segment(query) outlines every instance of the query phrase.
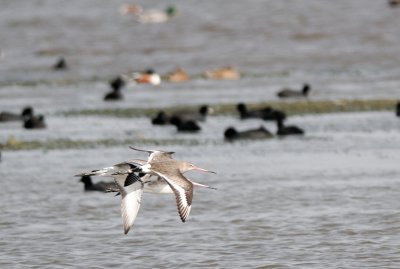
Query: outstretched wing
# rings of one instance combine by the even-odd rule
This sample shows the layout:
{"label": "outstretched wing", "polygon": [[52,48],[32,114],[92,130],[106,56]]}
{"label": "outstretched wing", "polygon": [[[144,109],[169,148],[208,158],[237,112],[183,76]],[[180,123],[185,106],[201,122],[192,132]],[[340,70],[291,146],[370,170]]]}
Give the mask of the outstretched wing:
{"label": "outstretched wing", "polygon": [[188,180],[181,174],[179,173],[172,175],[167,174],[154,171],[156,174],[165,180],[173,191],[175,195],[178,212],[182,222],[185,222],[190,212],[192,203],[193,195],[193,184]]}
{"label": "outstretched wing", "polygon": [[132,149],[138,151],[150,153],[149,154],[148,162],[155,162],[164,161],[170,159],[172,159],[172,154],[174,154],[174,152],[169,152],[157,150],[148,150],[138,149],[131,146],[129,147]]}
{"label": "outstretched wing", "polygon": [[121,215],[124,229],[124,233],[127,234],[132,226],[137,216],[139,209],[140,209],[141,199],[143,192],[143,184],[138,176],[133,173],[128,174],[114,175],[114,179],[119,188],[121,195]]}
{"label": "outstretched wing", "polygon": [[119,173],[121,174],[130,172],[138,166],[131,163],[129,162],[135,161],[135,163],[142,164],[143,162],[146,163],[145,161],[139,160],[129,160],[131,161],[123,162],[109,167],[101,168],[103,169],[94,170],[75,175],[76,176],[98,176],[113,177],[115,173]]}

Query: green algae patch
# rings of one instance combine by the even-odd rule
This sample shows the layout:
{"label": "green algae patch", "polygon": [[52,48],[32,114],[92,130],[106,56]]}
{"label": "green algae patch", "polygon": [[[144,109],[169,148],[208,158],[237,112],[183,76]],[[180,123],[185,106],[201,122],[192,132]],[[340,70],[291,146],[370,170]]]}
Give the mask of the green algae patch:
{"label": "green algae patch", "polygon": [[[311,101],[307,100],[297,101],[290,101],[251,103],[246,104],[249,109],[266,108],[264,107],[270,106],[271,108],[281,110],[285,112],[289,115],[319,114],[324,113],[354,112],[371,111],[394,110],[397,100],[392,100],[382,99],[380,100],[325,100]],[[234,105],[222,105],[216,108],[220,114],[228,114],[237,113],[236,104]]]}
{"label": "green algae patch", "polygon": [[[263,108],[267,106],[284,111],[289,115],[319,114],[324,113],[349,112],[375,111],[390,110],[394,110],[397,100],[382,99],[368,100],[304,100],[288,101],[262,102],[256,103],[246,103],[249,109]],[[69,111],[62,113],[66,116],[83,116],[87,115],[98,116],[123,117],[152,117],[156,115],[158,111],[163,110],[167,113],[173,113],[174,111],[187,109],[190,110],[198,110],[201,105],[194,105],[190,106],[182,106],[158,108],[129,108],[107,109],[93,109]],[[236,108],[237,103],[233,104],[211,104],[215,111],[214,115],[237,115],[238,113]]]}
{"label": "green algae patch", "polygon": [[55,140],[37,141],[21,141],[14,139],[8,139],[6,143],[2,145],[2,150],[8,151],[29,150],[38,150],[36,149],[45,150],[70,149],[86,149],[103,147],[108,148],[106,147],[124,146],[128,145],[137,146],[147,145],[151,146],[180,145],[185,145],[189,146],[205,144],[215,144],[222,143],[221,141],[213,140],[183,139],[125,139],[121,140],[113,139],[87,140],[53,139]]}

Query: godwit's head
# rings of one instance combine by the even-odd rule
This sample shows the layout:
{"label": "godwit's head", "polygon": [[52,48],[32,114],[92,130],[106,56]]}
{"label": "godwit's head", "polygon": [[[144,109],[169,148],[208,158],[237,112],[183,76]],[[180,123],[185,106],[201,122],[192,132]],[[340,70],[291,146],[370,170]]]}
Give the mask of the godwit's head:
{"label": "godwit's head", "polygon": [[188,171],[195,170],[199,171],[212,173],[216,174],[215,172],[198,167],[191,163],[187,162],[180,162],[179,167],[180,172],[183,173]]}

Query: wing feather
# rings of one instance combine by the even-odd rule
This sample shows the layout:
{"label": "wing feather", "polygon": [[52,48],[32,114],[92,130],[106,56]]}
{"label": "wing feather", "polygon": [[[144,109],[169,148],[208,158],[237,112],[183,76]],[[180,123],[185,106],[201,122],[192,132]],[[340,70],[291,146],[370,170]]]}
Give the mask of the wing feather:
{"label": "wing feather", "polygon": [[190,212],[192,203],[193,193],[193,184],[182,175],[179,173],[173,177],[154,171],[157,175],[163,178],[168,184],[173,191],[175,195],[178,212],[182,222],[185,222]]}
{"label": "wing feather", "polygon": [[134,173],[129,174],[121,175],[114,175],[114,180],[119,188],[121,195],[122,200],[121,201],[121,215],[124,229],[124,233],[127,234],[132,226],[137,216],[139,209],[140,209],[141,199],[143,192],[143,184]]}
{"label": "wing feather", "polygon": [[142,187],[135,190],[128,192],[124,195],[125,194],[122,195],[121,206],[121,215],[123,223],[124,231],[125,234],[127,234],[133,225],[139,211],[141,202],[141,198],[143,191]]}

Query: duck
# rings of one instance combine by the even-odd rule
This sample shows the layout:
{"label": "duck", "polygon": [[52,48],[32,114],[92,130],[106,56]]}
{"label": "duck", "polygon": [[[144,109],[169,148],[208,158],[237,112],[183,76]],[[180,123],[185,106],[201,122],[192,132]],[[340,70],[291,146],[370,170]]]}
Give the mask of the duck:
{"label": "duck", "polygon": [[84,185],[84,190],[87,191],[94,191],[109,192],[113,190],[117,187],[115,183],[113,182],[105,182],[101,181],[97,183],[93,183],[91,177],[91,176],[86,175],[82,175],[80,180]]}
{"label": "duck", "polygon": [[189,80],[189,76],[188,75],[182,68],[179,67],[174,70],[166,75],[166,80],[170,82],[181,83],[179,82],[184,82]]}
{"label": "duck", "polygon": [[269,131],[263,126],[258,127],[260,128],[255,129],[251,129],[244,131],[239,132],[233,127],[229,127],[225,130],[224,135],[225,139],[230,141],[240,139],[268,139],[273,137],[273,134]]}
{"label": "duck", "polygon": [[60,57],[58,61],[53,65],[53,69],[56,70],[64,70],[68,69],[68,66],[64,57]]}
{"label": "duck", "polygon": [[43,115],[37,115],[39,116],[31,115],[24,119],[24,122],[23,127],[26,129],[42,129],[46,128],[45,120]]}
{"label": "duck", "polygon": [[178,132],[197,132],[201,130],[201,127],[198,125],[196,121],[192,120],[183,120],[179,117],[177,116],[175,116],[171,118],[170,122],[171,124],[176,126]]}
{"label": "duck", "polygon": [[273,109],[269,107],[266,107],[264,110],[264,114],[262,115],[262,119],[266,121],[270,121],[279,120],[277,119],[285,120],[286,118],[286,113],[282,111]]}
{"label": "duck", "polygon": [[136,20],[140,23],[144,24],[153,23],[162,23],[167,21],[173,17],[177,14],[177,9],[173,6],[169,6],[164,10],[142,10],[142,11],[135,14],[136,16]]}
{"label": "duck", "polygon": [[389,0],[389,2],[388,2],[390,6],[394,7],[400,5],[400,0]]}
{"label": "duck", "polygon": [[113,89],[119,89],[123,88],[126,84],[125,82],[121,76],[118,76],[116,77],[109,82],[109,84],[112,90]]}
{"label": "duck", "polygon": [[108,93],[104,96],[104,100],[107,101],[111,101],[122,100],[123,98],[123,96],[121,92],[121,88],[125,86],[125,83],[123,79],[119,76],[109,82],[112,91]]}
{"label": "duck", "polygon": [[115,101],[122,100],[123,98],[123,96],[121,92],[120,88],[115,88],[117,89],[112,89],[112,91],[106,94],[103,99],[105,100],[103,101]]}
{"label": "duck", "polygon": [[141,13],[142,11],[143,13],[143,9],[140,5],[134,4],[123,4],[119,6],[119,11],[121,15],[127,15],[131,14],[136,15]]}
{"label": "duck", "polygon": [[286,119],[286,115],[283,111],[272,109],[272,108],[267,106],[267,107],[260,109],[248,110],[247,106],[243,103],[239,103],[237,106],[237,109],[240,115],[240,119],[259,118],[265,120],[277,120],[278,118],[282,119]]}
{"label": "duck", "polygon": [[[265,111],[265,109],[253,110],[248,110],[247,106],[243,103],[239,103],[236,107],[240,115],[241,120],[242,119],[255,118],[262,118]],[[267,109],[270,109],[268,106]]]}
{"label": "duck", "polygon": [[178,117],[183,120],[186,121],[190,120],[195,121],[205,121],[207,116],[213,113],[215,113],[214,112],[213,108],[212,108],[207,105],[203,105],[196,111],[183,110],[175,111],[172,116],[173,117]]}
{"label": "duck", "polygon": [[240,78],[240,74],[234,67],[230,66],[226,66],[226,67],[219,68],[211,70],[208,70],[203,73],[204,77],[208,79],[225,80],[236,80]]}
{"label": "duck", "polygon": [[397,117],[400,117],[400,102],[398,102],[396,106],[396,113]]}
{"label": "duck", "polygon": [[304,130],[298,127],[293,125],[289,126],[285,126],[283,122],[283,120],[279,119],[275,122],[277,122],[277,134],[278,136],[295,135],[302,135],[305,133]]}
{"label": "duck", "polygon": [[158,86],[161,82],[161,78],[159,74],[158,74],[152,69],[147,69],[146,71],[142,72],[137,72],[133,73],[129,76],[125,75],[122,75],[122,79],[125,81],[132,82],[136,84],[149,84]]}
{"label": "duck", "polygon": [[307,97],[311,89],[310,85],[308,84],[304,84],[302,90],[297,90],[287,89],[283,89],[277,93],[277,96],[280,98],[299,97]]}
{"label": "duck", "polygon": [[152,124],[155,125],[165,125],[170,124],[170,118],[167,114],[167,113],[163,111],[159,111],[156,117],[152,118]]}
{"label": "duck", "polygon": [[33,108],[29,106],[26,107],[25,106],[20,114],[18,114],[6,111],[0,112],[0,122],[17,121],[22,120],[26,117],[28,117],[33,114]]}

